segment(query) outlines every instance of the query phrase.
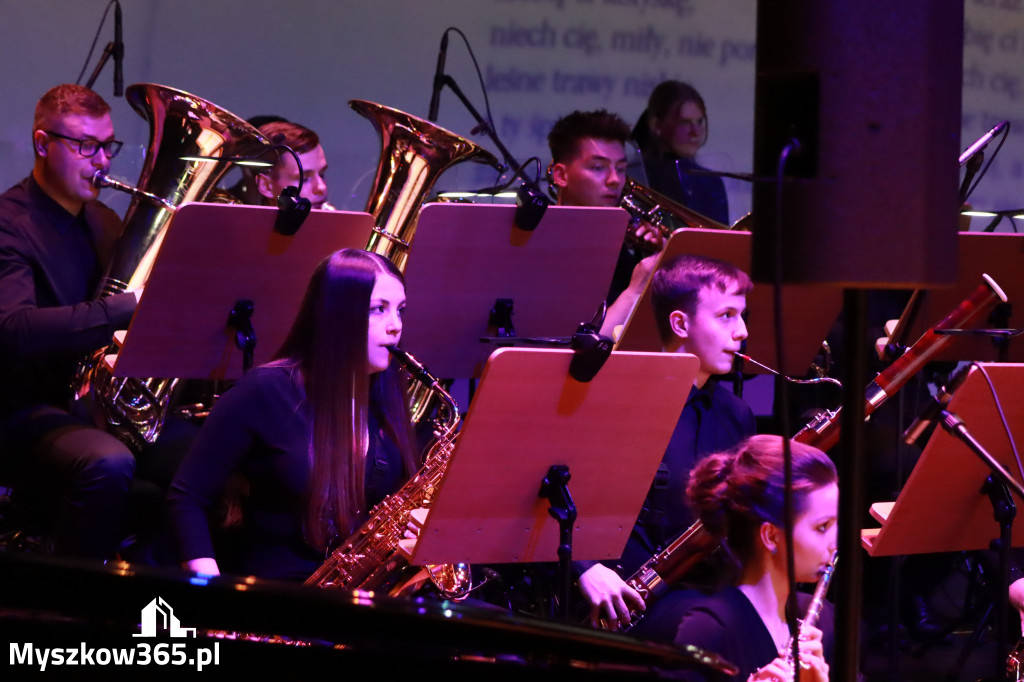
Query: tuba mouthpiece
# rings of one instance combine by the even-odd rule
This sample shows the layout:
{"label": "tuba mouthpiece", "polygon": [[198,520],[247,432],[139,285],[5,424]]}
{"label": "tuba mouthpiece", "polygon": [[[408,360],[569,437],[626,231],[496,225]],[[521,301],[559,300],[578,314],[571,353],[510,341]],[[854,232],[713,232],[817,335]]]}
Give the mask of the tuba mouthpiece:
{"label": "tuba mouthpiece", "polygon": [[95,188],[102,189],[107,187],[112,184],[109,178],[102,169],[98,169],[94,174],[92,178],[92,183]]}

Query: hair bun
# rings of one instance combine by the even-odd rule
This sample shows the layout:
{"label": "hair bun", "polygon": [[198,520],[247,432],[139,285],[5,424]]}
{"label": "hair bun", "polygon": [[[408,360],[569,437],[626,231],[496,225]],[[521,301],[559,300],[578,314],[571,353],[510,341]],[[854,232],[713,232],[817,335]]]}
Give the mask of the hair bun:
{"label": "hair bun", "polygon": [[728,494],[730,477],[735,467],[736,457],[734,453],[727,452],[710,455],[699,462],[691,473],[690,481],[687,488],[687,495],[696,514],[708,531],[720,537],[727,535],[727,514],[730,503]]}

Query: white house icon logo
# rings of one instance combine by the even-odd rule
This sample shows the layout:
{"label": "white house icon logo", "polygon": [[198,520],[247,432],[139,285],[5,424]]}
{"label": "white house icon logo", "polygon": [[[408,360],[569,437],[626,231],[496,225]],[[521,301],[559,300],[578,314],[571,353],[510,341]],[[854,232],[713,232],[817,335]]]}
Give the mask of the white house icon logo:
{"label": "white house icon logo", "polygon": [[195,628],[182,628],[177,617],[174,616],[172,607],[164,601],[161,597],[157,597],[141,610],[141,633],[131,635],[135,637],[156,637],[159,630],[164,630],[173,638],[195,637],[196,633]]}

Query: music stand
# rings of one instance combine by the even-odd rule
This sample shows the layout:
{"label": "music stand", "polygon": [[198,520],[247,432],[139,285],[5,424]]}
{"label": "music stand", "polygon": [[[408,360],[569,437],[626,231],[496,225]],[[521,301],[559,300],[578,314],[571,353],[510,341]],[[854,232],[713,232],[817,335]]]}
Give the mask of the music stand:
{"label": "music stand", "polygon": [[[880,529],[865,529],[861,531],[862,543],[872,556],[975,550],[988,548],[992,540],[1000,539],[1001,578],[998,582],[996,669],[1000,671],[1006,652],[1006,625],[1003,618],[1008,602],[1009,547],[1024,545],[1024,529],[1020,523],[1011,526],[1015,512],[1011,491],[1021,499],[1018,492],[995,477],[992,469],[962,441],[941,429],[936,429],[896,502],[871,505],[871,515],[883,525]],[[1014,458],[1010,435],[1018,443],[1024,435],[1024,364],[975,364],[945,410],[957,415],[967,427],[977,444],[1019,483],[1024,477],[1024,468]],[[1002,408],[1006,418],[1005,427],[996,405]],[[989,375],[991,388],[982,371]]]}
{"label": "music stand", "polygon": [[192,203],[180,206],[170,222],[127,334],[115,335],[121,347],[113,365],[114,376],[169,377],[204,379],[235,379],[242,375],[242,351],[235,346],[235,330],[227,326],[228,317],[238,299],[254,302],[252,321],[258,340],[254,354],[255,363],[266,362],[277,351],[293,321],[314,268],[325,257],[339,248],[365,248],[374,223],[370,215],[356,212],[312,211],[295,236],[283,236],[274,230],[277,208],[220,204]]}
{"label": "music stand", "polygon": [[[835,322],[842,305],[842,289],[812,285],[785,284],[782,293],[786,338],[782,366],[776,369],[785,374],[803,375]],[[684,228],[672,233],[658,264],[683,253],[710,257],[729,262],[749,274],[751,267],[751,234],[746,232]],[[757,284],[747,296],[748,320],[747,355],[771,366],[776,362],[776,339],[773,308],[774,284]],[[651,291],[648,285],[627,323],[617,348],[621,350],[655,351],[662,348],[651,302]],[[745,373],[760,373],[764,371],[749,363],[742,368]]]}
{"label": "music stand", "polygon": [[[862,543],[871,556],[881,556],[986,549],[992,539],[999,537],[999,527],[993,518],[989,500],[980,491],[990,471],[962,442],[940,429],[936,429],[895,502],[877,503],[871,506],[871,515],[882,524],[881,528],[861,530]],[[994,396],[977,366],[972,367],[962,386],[956,391],[946,410],[960,417],[979,441],[1014,475],[1024,477],[1013,457],[1009,439],[997,413]],[[1011,363],[993,364],[981,363],[990,377],[1016,442],[1024,441],[1024,364]],[[1024,546],[1024,524],[1017,524],[1013,530],[1012,546]]]}
{"label": "music stand", "polygon": [[406,310],[402,345],[427,365],[436,376],[446,378],[478,377],[493,347],[480,341],[481,337],[494,336],[488,325],[489,314],[498,299],[513,299],[514,308],[512,320],[517,337],[570,336],[580,322],[591,319],[606,296],[628,221],[626,211],[616,208],[549,207],[535,231],[524,231],[514,226],[515,206],[436,203],[423,207],[405,273],[409,304]]}
{"label": "music stand", "polygon": [[683,354],[613,353],[593,380],[583,384],[568,376],[573,351],[524,348],[502,348],[490,357],[439,489],[411,558],[414,564],[537,562],[563,560],[562,594],[568,595],[568,558],[558,552],[562,539],[558,522],[549,516],[549,502],[537,493],[551,465],[568,465],[570,494],[579,513],[573,529],[572,558],[594,560],[616,559],[620,556],[694,382],[700,364],[695,356]]}
{"label": "music stand", "polygon": [[[941,319],[948,311],[953,309],[981,283],[983,274],[987,273],[1000,285],[1010,302],[1024,301],[1024,278],[1020,277],[1024,269],[1024,234],[996,234],[960,232],[958,236],[959,262],[957,282],[953,287],[925,290],[917,312],[912,318],[901,341],[912,343],[936,320]],[[976,335],[956,336],[946,348],[935,357],[934,361],[954,361],[969,360],[990,362],[1004,359],[1011,362],[1024,362],[1024,342],[1009,343],[1007,358],[1000,358],[997,347],[989,337]],[[1024,326],[1024,317],[1018,304],[1018,313],[994,326],[1017,327]],[[912,315],[909,304],[902,316]]]}

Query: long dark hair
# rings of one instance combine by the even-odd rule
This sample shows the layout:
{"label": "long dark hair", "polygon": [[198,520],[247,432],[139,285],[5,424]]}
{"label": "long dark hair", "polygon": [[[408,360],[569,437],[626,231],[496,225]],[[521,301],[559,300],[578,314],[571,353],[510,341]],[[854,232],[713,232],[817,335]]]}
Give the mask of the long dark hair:
{"label": "long dark hair", "polygon": [[367,353],[368,319],[371,294],[378,276],[389,275],[404,283],[401,272],[387,259],[366,251],[345,248],[325,258],[314,272],[294,322],[274,361],[293,370],[293,379],[303,387],[311,425],[309,455],[311,472],[306,511],[303,522],[307,542],[323,551],[335,536],[353,533],[365,514],[365,459],[368,447],[368,414],[371,409],[381,426],[402,453],[407,475],[417,467],[403,381],[395,366],[370,376]]}
{"label": "long dark hair", "polygon": [[[754,435],[730,451],[712,455],[699,462],[692,472],[687,492],[691,504],[707,530],[720,539],[739,562],[744,563],[752,559],[758,530],[764,521],[783,527],[783,505],[784,483],[782,437],[773,435]],[[812,446],[792,441],[794,517],[806,509],[807,494],[838,481],[835,466],[825,453]]]}

